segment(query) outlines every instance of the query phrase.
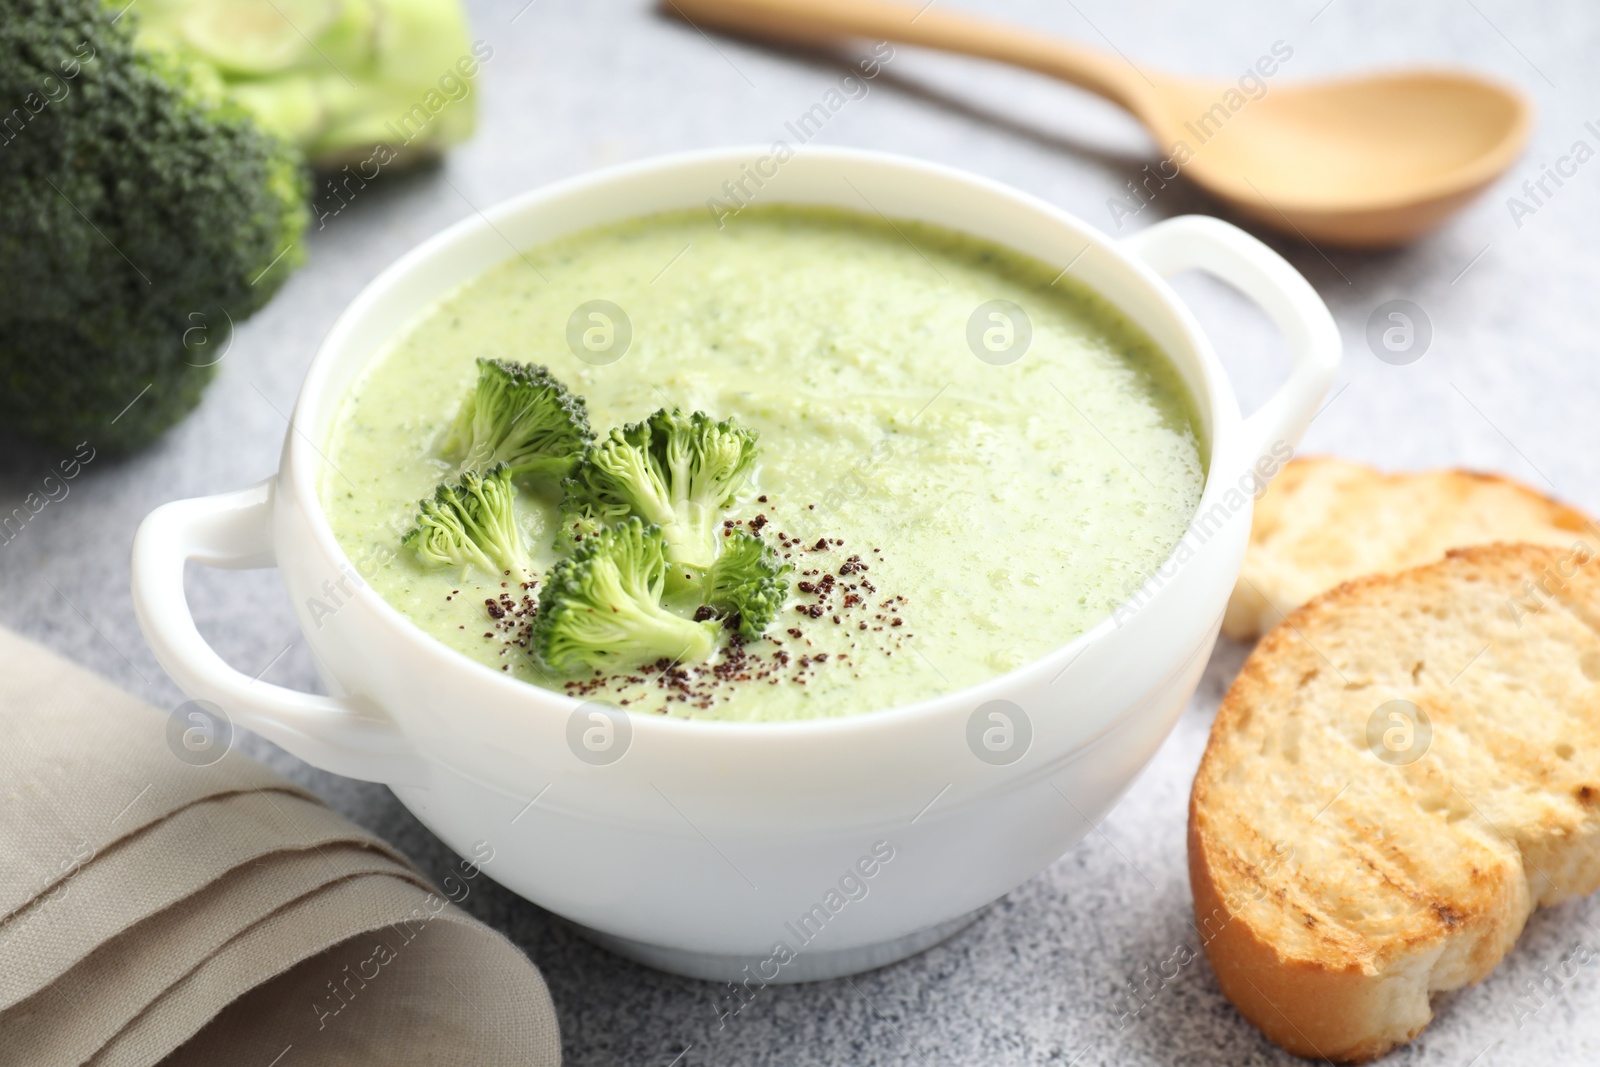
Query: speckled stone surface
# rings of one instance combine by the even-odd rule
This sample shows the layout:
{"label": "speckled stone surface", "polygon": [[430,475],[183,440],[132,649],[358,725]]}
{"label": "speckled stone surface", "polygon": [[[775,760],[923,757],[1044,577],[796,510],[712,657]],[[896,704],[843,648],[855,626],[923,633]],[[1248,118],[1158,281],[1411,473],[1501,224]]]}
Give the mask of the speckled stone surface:
{"label": "speckled stone surface", "polygon": [[[1540,105],[1534,145],[1508,179],[1440,233],[1392,255],[1323,252],[1270,237],[1326,297],[1345,335],[1346,368],[1304,447],[1401,467],[1458,464],[1505,472],[1600,512],[1600,449],[1594,447],[1600,368],[1594,352],[1600,162],[1589,162],[1532,213],[1514,220],[1506,198],[1581,140],[1600,148],[1586,120],[1600,120],[1600,11],[1580,0],[1540,5],[1494,0],[1403,7],[1374,0],[1213,3],[1014,0],[984,5],[1018,22],[1120,50],[1132,61],[1231,80],[1280,40],[1294,49],[1275,81],[1398,63],[1467,63],[1522,86]],[[698,146],[770,141],[844,75],[849,59],[775,51],[713,37],[655,15],[641,0],[478,0],[473,33],[495,49],[481,76],[482,129],[438,171],[383,175],[311,237],[310,260],[269,307],[239,330],[202,408],[150,451],[124,460],[99,458],[0,552],[0,618],[164,708],[182,700],[143,644],[127,595],[129,541],[141,516],[164,501],[236,488],[272,473],[303,368],[337,313],[383,266],[438,229],[520,191],[609,163]],[[1292,1062],[1232,1012],[1203,959],[1180,969],[1132,1019],[1119,992],[1191,943],[1184,843],[1186,793],[1215,707],[1245,652],[1224,642],[1186,716],[1122,804],[1084,842],[948,942],[909,961],[850,980],[771,989],[719,1031],[716,986],[649,971],[594,948],[553,916],[492,885],[475,892],[464,905],[523,945],[551,982],[570,1065],[1258,1064]],[[1151,152],[1138,127],[1108,106],[1032,76],[902,48],[868,92],[833,116],[818,141],[886,149],[966,167],[1042,196],[1116,233],[1108,204]],[[1485,984],[1439,1000],[1434,1026],[1390,1062],[1408,1064],[1594,1063],[1600,1056],[1600,981],[1589,966],[1532,1000],[1526,990],[1583,938],[1600,945],[1600,909],[1582,901],[1536,915],[1515,952]],[[314,673],[275,573],[195,573],[190,592],[202,629],[233,664],[286,686],[315,687]],[[1214,336],[1247,408],[1263,400],[1285,371],[1273,331],[1227,289],[1187,278],[1178,283]],[[331,778],[250,737],[243,744],[441,875],[453,857],[381,787]],[[1415,301],[1433,325],[1430,348],[1409,366],[1380,362],[1364,340],[1371,311],[1391,298]],[[0,513],[9,512],[63,455],[0,436]],[[1170,214],[1215,210],[1198,192],[1175,186],[1121,226],[1126,234]]]}

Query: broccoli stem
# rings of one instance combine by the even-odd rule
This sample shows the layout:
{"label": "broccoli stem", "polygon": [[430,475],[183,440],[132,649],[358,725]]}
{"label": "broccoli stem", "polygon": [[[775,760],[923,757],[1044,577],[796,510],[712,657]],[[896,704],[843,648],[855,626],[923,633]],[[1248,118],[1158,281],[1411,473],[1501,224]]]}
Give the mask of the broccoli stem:
{"label": "broccoli stem", "polygon": [[699,662],[709,658],[716,649],[716,630],[673,613],[660,605],[634,601],[608,607],[589,607],[568,623],[568,640],[589,646],[590,651],[565,657],[552,665],[565,671],[576,663],[618,667],[653,662],[663,659],[676,662]]}

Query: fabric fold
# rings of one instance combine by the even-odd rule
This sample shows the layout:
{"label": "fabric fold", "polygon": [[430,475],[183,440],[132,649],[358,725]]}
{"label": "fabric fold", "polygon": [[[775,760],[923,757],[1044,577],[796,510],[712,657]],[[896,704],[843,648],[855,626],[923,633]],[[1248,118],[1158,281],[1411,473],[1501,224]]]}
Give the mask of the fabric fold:
{"label": "fabric fold", "polygon": [[407,866],[369,848],[339,843],[322,849],[279,852],[245,863],[190,898],[137,924],[97,948],[54,983],[0,1016],[0,1048],[26,1048],[35,1067],[75,1067],[89,1058],[168,989],[246,929],[288,904],[346,879],[362,875],[387,874],[424,886],[423,879]]}
{"label": "fabric fold", "polygon": [[299,1064],[420,1064],[430,1067],[552,1067],[560,1062],[560,1037],[544,986],[528,983],[526,960],[510,942],[481,924],[451,921],[437,924],[433,940],[417,939],[381,967],[380,975],[335,1015],[329,1015],[329,976],[371,974],[377,945],[371,936],[356,936],[308,960],[239,998],[188,1043],[162,1062],[162,1067],[207,1067],[230,1062],[230,1049],[261,1048],[263,1065],[290,1048],[277,1067]]}
{"label": "fabric fold", "polygon": [[547,1067],[560,1063],[559,1029],[543,978],[514,945],[447,902],[404,857],[300,788],[234,750],[198,767],[181,741],[184,719],[175,721],[22,638],[0,629],[0,1062],[38,1066],[275,1063],[291,1047],[299,1051],[285,1066],[359,1063]]}
{"label": "fabric fold", "polygon": [[118,841],[199,800],[214,796],[271,788],[310,798],[310,794],[263,766],[232,751],[209,766],[194,766],[182,761],[167,744],[168,717],[34,643],[0,627],[0,736],[0,858],[0,918],[8,916],[77,871],[90,859]]}
{"label": "fabric fold", "polygon": [[138,922],[179,903],[243,863],[286,849],[313,848],[343,841],[361,843],[403,863],[403,858],[335,813],[302,797],[265,790],[202,800],[125,840],[82,868],[54,894],[39,897],[0,926],[0,1011],[11,1007],[59,977],[98,946]]}
{"label": "fabric fold", "polygon": [[[560,1056],[553,1012],[536,1010],[549,999],[541,978],[535,988],[524,981],[522,998],[507,998],[494,984],[508,972],[531,970],[514,947],[436,895],[384,874],[354,878],[291,904],[243,933],[172,987],[89,1061],[91,1067],[149,1067],[179,1042],[186,1042],[232,1002],[271,978],[342,943],[351,943],[351,953],[331,956],[322,968],[313,968],[297,988],[298,997],[279,1003],[268,1027],[238,1014],[222,1021],[216,1044],[238,1049],[242,1031],[293,1047],[296,1035],[311,1062],[397,1062],[347,1058],[346,1046],[380,1045],[402,1052],[398,1062],[489,1067],[501,1064],[555,1064]],[[442,1004],[428,1015],[444,1029],[432,1032],[398,1007],[397,998],[415,1007],[417,979]],[[176,1062],[214,1063],[191,1051]],[[391,989],[384,979],[409,976]],[[385,969],[404,960],[407,965],[387,974]]]}

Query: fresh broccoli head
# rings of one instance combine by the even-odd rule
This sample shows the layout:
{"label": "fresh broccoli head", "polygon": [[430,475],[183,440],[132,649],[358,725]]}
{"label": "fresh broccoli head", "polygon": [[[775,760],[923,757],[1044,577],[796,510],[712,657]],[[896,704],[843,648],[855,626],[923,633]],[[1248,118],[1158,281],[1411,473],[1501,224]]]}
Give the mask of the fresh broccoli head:
{"label": "fresh broccoli head", "polygon": [[308,219],[299,152],[262,131],[241,107],[207,89],[207,78],[180,58],[135,44],[138,9],[118,11],[97,0],[8,0],[0,24],[0,273],[0,427],[67,445],[87,440],[103,451],[124,451],[148,442],[196,404],[234,323],[262,306],[301,259],[299,240]]}
{"label": "fresh broccoli head", "polygon": [[762,635],[781,610],[788,593],[786,577],[791,568],[779,560],[775,551],[760,538],[742,530],[725,537],[722,551],[707,573],[705,584],[705,602],[735,625],[741,637],[752,640]]}
{"label": "fresh broccoli head", "polygon": [[461,407],[444,444],[446,453],[467,469],[478,469],[505,463],[513,474],[558,480],[572,470],[586,445],[592,440],[584,399],[572,392],[543,366],[479,359],[479,379]]}
{"label": "fresh broccoli head", "polygon": [[633,518],[584,538],[572,556],[557,563],[546,576],[531,633],[531,648],[544,663],[557,672],[571,674],[585,667],[603,670],[621,670],[664,659],[676,662],[699,662],[710,658],[716,650],[719,626],[713,621],[694,622],[661,606],[667,568],[666,543],[660,528]]}
{"label": "fresh broccoli head", "polygon": [[508,575],[520,582],[528,580],[527,553],[514,508],[516,493],[510,468],[500,464],[484,473],[468,470],[458,482],[441,484],[432,498],[421,501],[415,527],[405,535],[402,542],[428,564],[465,568],[475,566],[492,575]]}
{"label": "fresh broccoli head", "polygon": [[717,422],[704,413],[659,410],[643,421],[612,430],[611,435],[589,446],[565,486],[564,510],[610,523],[630,514],[662,527],[667,541],[669,562],[706,571],[717,557],[719,522],[755,466],[757,431],[736,425],[731,418]]}

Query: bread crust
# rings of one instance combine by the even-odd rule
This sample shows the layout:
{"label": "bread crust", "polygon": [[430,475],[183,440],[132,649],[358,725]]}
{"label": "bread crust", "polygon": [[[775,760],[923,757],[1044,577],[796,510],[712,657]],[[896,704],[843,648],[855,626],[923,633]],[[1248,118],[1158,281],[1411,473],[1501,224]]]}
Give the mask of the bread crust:
{"label": "bread crust", "polygon": [[[1225,995],[1270,1039],[1296,1055],[1356,1064],[1370,1060],[1415,1037],[1432,1018],[1428,995],[1485,978],[1514,942],[1532,909],[1600,888],[1600,620],[1600,538],[1586,534],[1567,548],[1498,544],[1454,550],[1436,564],[1348,581],[1296,610],[1257,645],[1221,704],[1191,793],[1188,840],[1191,888],[1205,950]],[[1393,766],[1369,750],[1372,719],[1393,700],[1411,701],[1431,722],[1431,741],[1415,761]]]}
{"label": "bread crust", "polygon": [[[1229,909],[1211,875],[1207,853],[1200,845],[1192,801],[1189,834],[1189,869],[1197,921],[1211,924],[1201,929],[1205,951],[1225,996],[1268,1038],[1291,1053],[1305,1058],[1359,1064],[1380,1056],[1398,1042],[1370,1034],[1372,984],[1361,967],[1351,964],[1338,965],[1286,957]],[[1421,1025],[1405,1033],[1399,1041],[1408,1041],[1421,1031]]]}
{"label": "bread crust", "polygon": [[1586,515],[1517,481],[1498,475],[1461,470],[1385,473],[1367,465],[1333,457],[1313,456],[1291,460],[1256,504],[1247,556],[1224,618],[1223,634],[1237,640],[1251,640],[1270,629],[1288,612],[1316,595],[1362,574],[1394,572],[1440,559],[1450,548],[1482,543],[1517,542],[1564,545],[1592,522]]}

